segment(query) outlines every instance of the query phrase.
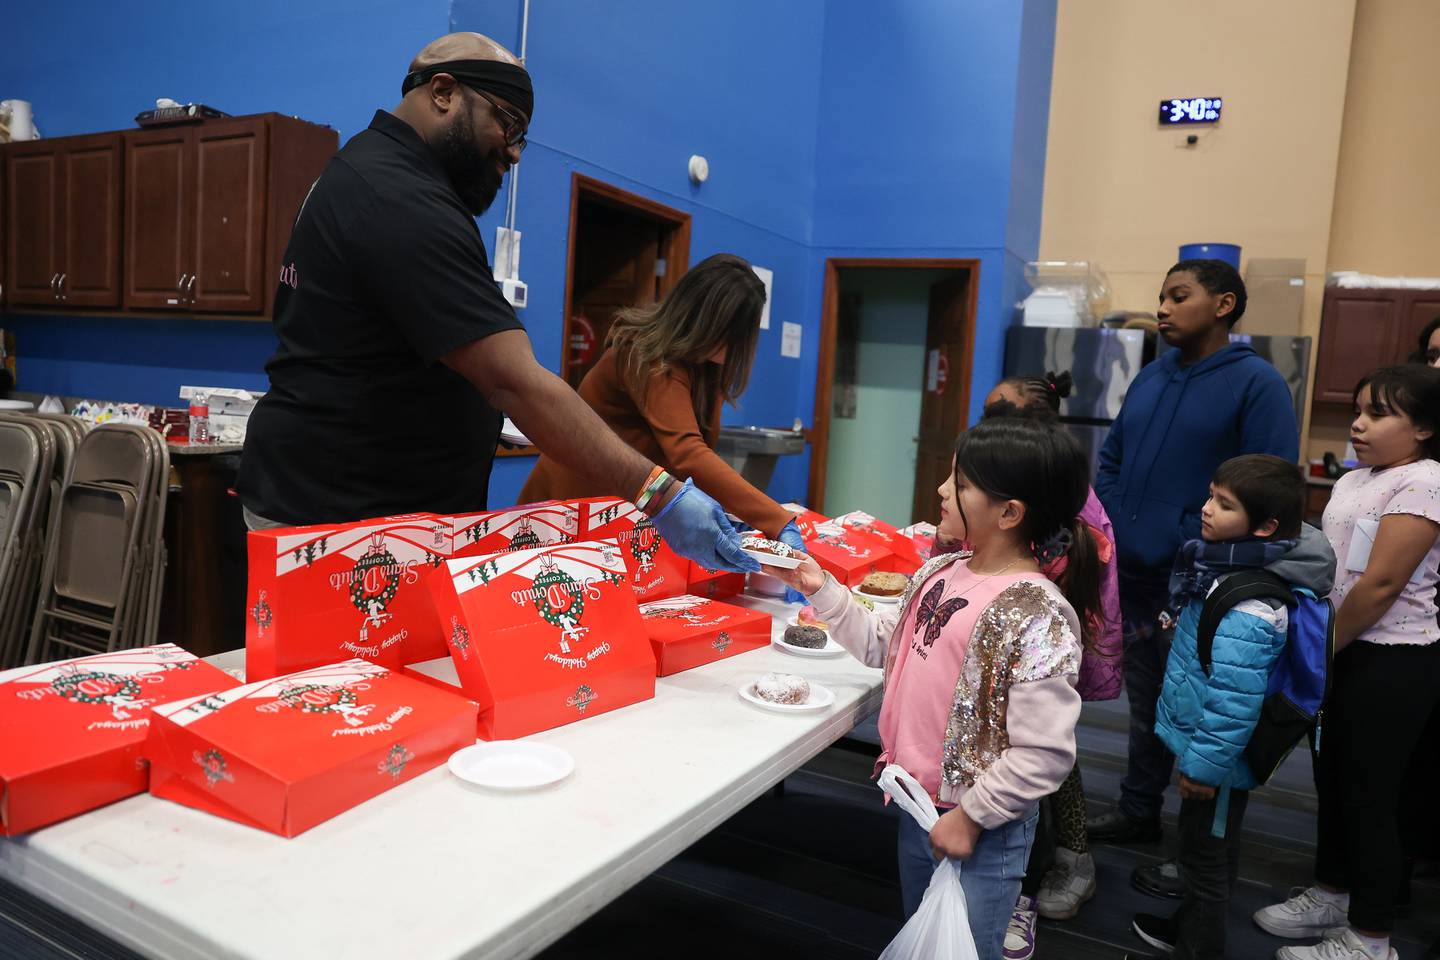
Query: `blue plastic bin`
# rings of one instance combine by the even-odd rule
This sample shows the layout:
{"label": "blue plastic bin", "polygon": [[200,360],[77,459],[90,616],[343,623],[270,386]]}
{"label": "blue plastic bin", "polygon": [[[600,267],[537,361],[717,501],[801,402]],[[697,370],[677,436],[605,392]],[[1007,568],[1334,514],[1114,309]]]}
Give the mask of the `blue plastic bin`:
{"label": "blue plastic bin", "polygon": [[1215,259],[1230,263],[1238,272],[1241,262],[1241,249],[1239,245],[1224,243],[1192,243],[1179,246],[1179,260],[1196,259]]}

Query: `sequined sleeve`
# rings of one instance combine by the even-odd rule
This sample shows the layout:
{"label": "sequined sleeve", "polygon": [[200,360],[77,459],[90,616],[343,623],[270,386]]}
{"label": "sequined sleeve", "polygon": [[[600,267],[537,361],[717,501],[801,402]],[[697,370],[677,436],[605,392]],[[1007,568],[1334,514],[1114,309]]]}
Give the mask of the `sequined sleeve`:
{"label": "sequined sleeve", "polygon": [[1013,682],[1028,682],[1052,677],[1079,674],[1081,644],[1060,606],[1052,601],[1045,608],[1034,613],[1023,626],[1018,639],[1019,651]]}

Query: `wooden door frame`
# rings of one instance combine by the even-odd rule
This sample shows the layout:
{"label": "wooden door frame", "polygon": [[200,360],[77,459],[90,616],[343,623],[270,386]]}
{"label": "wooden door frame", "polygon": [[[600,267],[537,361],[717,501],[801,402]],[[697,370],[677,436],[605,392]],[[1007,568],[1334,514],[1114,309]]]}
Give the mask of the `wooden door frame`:
{"label": "wooden door frame", "polygon": [[638,216],[657,221],[671,229],[670,236],[665,252],[666,271],[661,279],[660,290],[662,296],[670,291],[688,268],[691,228],[691,215],[653,200],[629,192],[613,185],[573,171],[571,181],[571,193],[567,243],[567,263],[563,307],[564,311],[559,375],[563,380],[567,378],[571,324],[571,312],[575,267],[575,246],[579,207],[582,199],[591,201]]}
{"label": "wooden door frame", "polygon": [[[831,257],[826,259],[825,268],[814,414],[810,432],[811,458],[806,502],[812,509],[819,510],[824,497],[833,388],[839,301],[839,276],[841,270],[868,269],[889,269],[962,270],[968,273],[968,301],[962,338],[968,354],[973,358],[978,298],[980,260],[975,258],[907,258]],[[959,372],[961,408],[968,412],[973,362]]]}

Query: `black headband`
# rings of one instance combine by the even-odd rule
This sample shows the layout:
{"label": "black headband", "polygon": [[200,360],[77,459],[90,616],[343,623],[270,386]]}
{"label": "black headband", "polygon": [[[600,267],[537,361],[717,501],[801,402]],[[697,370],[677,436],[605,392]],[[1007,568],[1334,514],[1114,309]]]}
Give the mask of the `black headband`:
{"label": "black headband", "polygon": [[433,64],[408,74],[402,84],[402,97],[417,87],[429,82],[436,73],[447,73],[466,85],[501,97],[524,114],[527,120],[533,118],[533,90],[529,74],[523,67],[510,63],[488,60],[457,60]]}

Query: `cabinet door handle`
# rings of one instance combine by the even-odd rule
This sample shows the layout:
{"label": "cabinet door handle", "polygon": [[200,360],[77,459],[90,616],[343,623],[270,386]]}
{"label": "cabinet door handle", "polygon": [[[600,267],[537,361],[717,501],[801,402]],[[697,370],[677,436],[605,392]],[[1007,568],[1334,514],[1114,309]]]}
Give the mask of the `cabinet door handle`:
{"label": "cabinet door handle", "polygon": [[64,291],[64,285],[68,274],[62,272],[59,276],[57,286],[59,293],[59,299],[63,302],[69,299],[68,298]]}
{"label": "cabinet door handle", "polygon": [[189,301],[193,306],[195,299],[193,293],[194,288],[198,279],[198,274],[191,275],[191,276],[186,288],[186,294]]}
{"label": "cabinet door handle", "polygon": [[183,295],[187,280],[190,275],[188,272],[183,272],[176,285],[176,290]]}
{"label": "cabinet door handle", "polygon": [[50,288],[52,292],[52,298],[59,300],[59,295],[57,286],[60,275],[59,273],[54,273],[50,282]]}

